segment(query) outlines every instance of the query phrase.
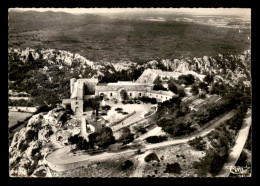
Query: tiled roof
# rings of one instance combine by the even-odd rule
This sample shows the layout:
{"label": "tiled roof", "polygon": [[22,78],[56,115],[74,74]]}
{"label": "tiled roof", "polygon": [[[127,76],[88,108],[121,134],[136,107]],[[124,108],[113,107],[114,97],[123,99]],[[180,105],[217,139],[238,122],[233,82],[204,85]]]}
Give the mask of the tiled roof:
{"label": "tiled roof", "polygon": [[120,88],[124,88],[127,91],[146,91],[146,86],[144,85],[107,85],[103,86],[97,85],[96,87],[96,91],[116,91],[120,89]]}
{"label": "tiled roof", "polygon": [[161,95],[169,96],[173,96],[176,95],[172,92],[170,91],[166,91],[158,90],[160,91],[153,90],[149,90],[148,93],[151,93]]}

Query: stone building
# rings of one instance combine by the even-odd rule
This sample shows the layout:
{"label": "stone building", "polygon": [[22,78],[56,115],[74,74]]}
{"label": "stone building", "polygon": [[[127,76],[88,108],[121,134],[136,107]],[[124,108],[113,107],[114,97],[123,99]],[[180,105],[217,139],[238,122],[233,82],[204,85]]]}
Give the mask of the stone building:
{"label": "stone building", "polygon": [[154,81],[158,76],[162,79],[166,79],[172,77],[176,79],[181,75],[186,74],[184,75],[191,74],[198,78],[202,80],[205,75],[201,75],[196,73],[197,72],[189,71],[184,73],[176,72],[171,72],[159,70],[151,69],[146,69],[143,73],[135,82],[129,81],[119,81],[115,83],[98,83],[98,79],[93,78],[89,79],[76,79],[74,78],[70,80],[70,89],[71,95],[70,99],[63,99],[63,105],[71,103],[71,108],[75,114],[82,114],[84,107],[84,101],[92,97],[97,96],[102,96],[103,98],[112,99],[122,100],[122,93],[127,94],[128,99],[138,98],[143,96],[147,96],[151,98],[156,98],[157,102],[161,102],[171,99],[175,94],[170,91],[158,91],[152,90]]}

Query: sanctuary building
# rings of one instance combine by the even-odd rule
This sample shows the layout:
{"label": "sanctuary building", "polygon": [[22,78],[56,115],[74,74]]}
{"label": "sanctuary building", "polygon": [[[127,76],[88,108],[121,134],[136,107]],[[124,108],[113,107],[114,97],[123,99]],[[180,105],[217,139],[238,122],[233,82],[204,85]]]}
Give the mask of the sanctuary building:
{"label": "sanctuary building", "polygon": [[71,104],[71,109],[76,113],[84,113],[84,101],[92,97],[97,96],[101,96],[107,99],[114,99],[122,101],[122,91],[127,95],[128,99],[138,98],[140,97],[147,96],[151,98],[156,98],[157,102],[163,102],[172,98],[175,94],[172,91],[152,90],[154,81],[158,77],[162,79],[173,77],[176,80],[180,75],[187,74],[191,74],[200,79],[204,78],[204,75],[197,74],[197,73],[192,71],[188,71],[184,73],[174,72],[168,72],[160,70],[148,69],[143,72],[143,73],[135,82],[129,81],[119,81],[115,83],[99,83],[97,79],[93,78],[89,79],[76,79],[74,78],[70,80],[70,91],[71,95],[70,99],[63,99],[63,105],[67,104]]}

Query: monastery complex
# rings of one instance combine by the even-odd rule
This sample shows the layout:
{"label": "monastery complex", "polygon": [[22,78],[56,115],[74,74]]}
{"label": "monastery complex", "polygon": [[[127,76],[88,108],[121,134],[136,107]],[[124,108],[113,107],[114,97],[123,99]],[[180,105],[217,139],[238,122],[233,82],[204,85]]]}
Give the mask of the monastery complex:
{"label": "monastery complex", "polygon": [[99,83],[97,79],[93,78],[89,79],[76,79],[74,78],[70,80],[70,89],[71,95],[70,99],[64,99],[62,104],[71,104],[71,109],[76,113],[83,113],[84,109],[83,104],[85,100],[98,95],[103,97],[107,99],[114,99],[122,101],[121,91],[126,92],[129,99],[138,98],[138,97],[147,96],[151,98],[156,98],[157,102],[163,102],[172,98],[175,94],[172,91],[152,90],[155,80],[158,76],[163,82],[166,79],[170,79],[170,77],[177,79],[181,75],[185,75],[192,74],[195,78],[199,78],[201,80],[206,76],[199,74],[193,71],[187,71],[183,73],[177,72],[164,71],[156,69],[146,69],[142,74],[135,82],[129,81],[119,81],[115,83]]}

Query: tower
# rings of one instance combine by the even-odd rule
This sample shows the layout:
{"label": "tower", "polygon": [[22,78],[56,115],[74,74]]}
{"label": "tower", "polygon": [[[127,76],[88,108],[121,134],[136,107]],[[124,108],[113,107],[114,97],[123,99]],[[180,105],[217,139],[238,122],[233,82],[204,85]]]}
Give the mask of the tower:
{"label": "tower", "polygon": [[74,78],[70,79],[70,91],[71,95],[72,95],[74,88],[74,83],[77,81],[75,80],[77,79]]}

